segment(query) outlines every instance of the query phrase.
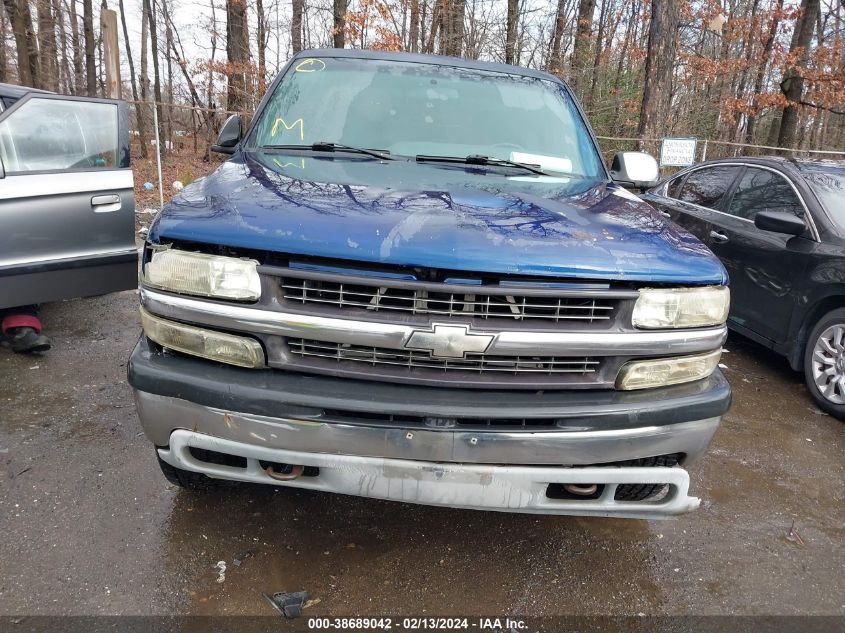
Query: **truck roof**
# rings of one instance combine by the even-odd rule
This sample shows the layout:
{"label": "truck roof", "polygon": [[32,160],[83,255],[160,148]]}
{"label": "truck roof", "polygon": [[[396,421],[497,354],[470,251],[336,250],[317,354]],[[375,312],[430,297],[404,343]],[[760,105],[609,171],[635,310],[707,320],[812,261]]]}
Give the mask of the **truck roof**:
{"label": "truck roof", "polygon": [[534,77],[562,83],[561,79],[547,72],[514,65],[438,55],[358,49],[340,49],[339,48],[303,50],[291,59],[322,57],[381,60],[431,64],[498,72],[530,77]]}

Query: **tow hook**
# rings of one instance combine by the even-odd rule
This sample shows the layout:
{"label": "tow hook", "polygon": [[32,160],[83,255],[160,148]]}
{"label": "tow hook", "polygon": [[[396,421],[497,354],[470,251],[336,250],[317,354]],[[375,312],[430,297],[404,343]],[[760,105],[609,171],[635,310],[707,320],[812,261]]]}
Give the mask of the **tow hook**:
{"label": "tow hook", "polygon": [[597,490],[597,484],[564,484],[563,488],[571,494],[581,496],[589,496],[595,494]]}
{"label": "tow hook", "polygon": [[275,471],[272,465],[268,465],[265,470],[265,473],[272,478],[279,481],[285,481],[294,480],[300,477],[303,474],[305,466],[301,465],[291,465],[291,473],[280,473]]}

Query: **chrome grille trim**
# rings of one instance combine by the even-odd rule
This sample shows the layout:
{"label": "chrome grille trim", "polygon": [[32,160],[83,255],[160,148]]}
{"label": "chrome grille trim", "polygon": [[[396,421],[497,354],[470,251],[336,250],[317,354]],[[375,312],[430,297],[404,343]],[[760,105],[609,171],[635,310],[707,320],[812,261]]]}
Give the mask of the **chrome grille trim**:
{"label": "chrome grille trim", "polygon": [[[150,312],[166,318],[257,336],[263,335],[313,339],[357,345],[402,349],[417,327],[413,325],[331,317],[240,305],[175,295],[147,288],[140,287],[140,304]],[[553,355],[558,356],[642,356],[653,357],[699,353],[714,350],[723,344],[727,336],[727,327],[722,325],[717,327],[686,330],[600,331],[535,331],[497,328],[485,328],[486,332],[496,332],[496,338],[485,352],[494,355],[521,356]]]}
{"label": "chrome grille trim", "polygon": [[487,287],[479,287],[476,292],[472,286],[449,292],[424,288],[400,288],[387,286],[308,279],[282,278],[280,283],[285,301],[304,305],[315,304],[334,307],[342,310],[351,308],[377,312],[384,311],[417,315],[455,316],[485,319],[497,318],[518,320],[539,319],[557,323],[563,321],[585,321],[589,322],[609,320],[615,307],[615,301],[593,297],[563,296],[532,296],[521,294],[519,288],[506,289],[510,294],[490,294]]}
{"label": "chrome grille trim", "polygon": [[597,372],[601,361],[588,357],[570,357],[548,356],[543,357],[501,356],[482,353],[469,353],[463,359],[440,358],[434,357],[428,352],[406,349],[402,350],[326,342],[301,338],[295,339],[287,339],[289,352],[297,356],[330,359],[340,363],[349,362],[402,367],[411,370],[463,371],[484,374],[490,372],[501,372],[517,375],[528,373],[546,375],[569,374],[587,375]]}

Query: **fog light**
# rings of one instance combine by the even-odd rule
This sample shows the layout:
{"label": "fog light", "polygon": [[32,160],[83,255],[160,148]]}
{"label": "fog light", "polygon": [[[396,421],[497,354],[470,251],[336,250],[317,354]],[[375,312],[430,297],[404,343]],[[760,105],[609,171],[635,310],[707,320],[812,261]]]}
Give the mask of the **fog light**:
{"label": "fog light", "polygon": [[144,266],[142,280],[145,285],[174,292],[223,299],[250,301],[258,300],[261,293],[260,279],[257,270],[258,261],[197,253],[173,249],[154,251],[151,260]]}
{"label": "fog light", "polygon": [[233,365],[250,368],[264,367],[265,361],[263,349],[259,343],[252,339],[214,331],[167,320],[153,315],[142,308],[141,313],[142,326],[145,333],[150,339],[166,348],[192,355]]}
{"label": "fog light", "polygon": [[616,387],[621,390],[631,390],[665,386],[688,382],[704,378],[710,375],[717,368],[721,353],[721,349],[715,351],[699,355],[639,361],[632,361],[623,366],[618,375]]}

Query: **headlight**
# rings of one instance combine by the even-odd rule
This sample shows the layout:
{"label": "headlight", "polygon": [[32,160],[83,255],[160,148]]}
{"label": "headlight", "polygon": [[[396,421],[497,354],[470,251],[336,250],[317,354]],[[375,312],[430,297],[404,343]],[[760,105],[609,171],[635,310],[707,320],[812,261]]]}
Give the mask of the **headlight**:
{"label": "headlight", "polygon": [[624,390],[631,390],[672,385],[697,380],[709,376],[717,367],[721,353],[721,349],[705,354],[690,356],[629,362],[622,367],[617,378],[617,389]]}
{"label": "headlight", "polygon": [[258,261],[211,255],[169,249],[154,252],[149,262],[145,265],[142,280],[146,285],[179,293],[224,299],[241,300],[257,300],[261,293],[260,280],[257,270]]}
{"label": "headlight", "polygon": [[263,348],[256,340],[188,325],[160,318],[141,308],[142,327],[145,333],[151,340],[167,348],[188,354],[233,365],[250,368],[264,367],[265,359]]}
{"label": "headlight", "polygon": [[632,319],[635,327],[652,329],[659,328],[680,328],[710,326],[724,323],[728,315],[730,300],[729,290],[725,285],[695,288],[651,289],[642,289],[634,307]]}

